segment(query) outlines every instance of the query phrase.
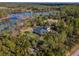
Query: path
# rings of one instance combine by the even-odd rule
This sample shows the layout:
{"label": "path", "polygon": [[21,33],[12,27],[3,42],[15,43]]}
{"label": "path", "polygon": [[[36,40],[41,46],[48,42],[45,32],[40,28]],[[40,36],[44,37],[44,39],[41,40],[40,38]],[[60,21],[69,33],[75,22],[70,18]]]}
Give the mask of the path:
{"label": "path", "polygon": [[26,29],[22,29],[20,30],[22,35],[23,34],[25,34],[23,33],[27,31],[32,32],[33,28],[30,28],[30,27]]}
{"label": "path", "polygon": [[75,52],[76,54],[77,52],[77,51],[79,48],[79,44],[76,44],[72,49],[71,47],[71,51],[68,51],[66,55],[67,56],[76,56]]}
{"label": "path", "polygon": [[9,16],[1,18],[0,19],[0,20],[7,19],[11,17]]}

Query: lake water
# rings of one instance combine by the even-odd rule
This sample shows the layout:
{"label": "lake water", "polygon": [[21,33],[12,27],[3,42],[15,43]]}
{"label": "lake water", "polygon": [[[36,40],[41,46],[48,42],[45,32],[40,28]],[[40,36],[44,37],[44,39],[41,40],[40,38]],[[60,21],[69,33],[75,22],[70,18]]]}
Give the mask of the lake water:
{"label": "lake water", "polygon": [[16,13],[7,15],[9,16],[9,22],[7,23],[8,22],[2,23],[0,23],[0,31],[8,29],[10,27],[11,27],[16,24],[17,21],[21,20],[25,17],[27,16],[31,17],[35,15],[49,15],[49,12],[38,12],[34,13],[30,12],[22,12],[20,13]]}
{"label": "lake water", "polygon": [[9,23],[4,22],[6,23],[4,24],[5,23],[0,23],[0,31],[4,30],[4,28],[7,28],[7,30],[10,26],[10,28],[15,25],[17,21],[21,20],[25,17],[27,16],[32,17],[36,15],[47,15],[51,14],[55,15],[60,12],[58,11],[52,11],[54,12],[50,11],[48,12],[33,12],[35,13],[31,12],[22,12],[16,13],[8,14],[9,18]]}

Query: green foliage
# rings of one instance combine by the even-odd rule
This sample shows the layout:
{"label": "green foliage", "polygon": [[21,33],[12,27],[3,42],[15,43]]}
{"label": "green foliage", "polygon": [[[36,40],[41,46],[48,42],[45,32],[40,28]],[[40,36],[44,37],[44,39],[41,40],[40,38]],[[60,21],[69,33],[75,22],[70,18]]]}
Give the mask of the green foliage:
{"label": "green foliage", "polygon": [[[11,35],[9,34],[13,34],[10,31],[10,30],[3,31],[1,35],[0,36],[0,55],[3,56],[1,55],[6,56],[30,56],[28,55],[33,56],[52,56],[57,55],[55,56],[59,56],[63,55],[62,56],[66,54],[66,51],[72,50],[71,49],[74,45],[79,43],[79,6],[74,6],[68,5],[66,6],[59,7],[62,9],[60,11],[59,9],[59,14],[54,15],[56,16],[48,15],[50,16],[38,15],[34,15],[34,18],[32,20],[26,19],[24,20],[24,24],[25,24],[23,28],[26,29],[29,27],[33,28],[33,27],[43,26],[47,26],[45,25],[52,27],[52,25],[49,25],[50,23],[48,23],[47,19],[51,18],[52,19],[57,19],[58,21],[58,23],[51,23],[53,24],[54,24],[55,29],[51,29],[51,31],[46,33],[43,35],[39,35],[34,33],[30,31],[29,33],[29,31],[25,31],[23,35],[22,35],[20,30],[18,28],[18,33],[21,33],[15,37],[14,37]],[[34,7],[32,6],[33,7],[28,9],[31,9],[33,11],[44,11],[44,9],[41,5],[40,7],[43,9],[39,10],[41,9],[37,6],[40,6],[38,5]],[[5,15],[6,17],[6,12],[5,14],[6,10],[5,12],[1,12],[0,15],[0,17],[3,17]],[[12,11],[12,10],[9,12],[13,12],[22,11],[18,9],[19,10]],[[5,22],[7,22],[7,20],[2,21]],[[18,7],[18,6],[21,7],[20,5],[15,6]],[[1,24],[3,22],[1,21],[0,21]],[[54,7],[50,6],[53,8],[54,8]],[[56,7],[58,6],[54,6]],[[48,12],[48,9],[47,10]],[[34,25],[35,23],[35,26]],[[56,29],[58,30],[55,30]]]}

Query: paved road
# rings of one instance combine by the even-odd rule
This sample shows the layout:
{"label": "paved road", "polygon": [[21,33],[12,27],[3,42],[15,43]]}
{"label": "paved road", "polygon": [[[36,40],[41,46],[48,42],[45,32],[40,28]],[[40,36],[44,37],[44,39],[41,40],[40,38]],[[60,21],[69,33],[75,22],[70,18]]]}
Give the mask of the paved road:
{"label": "paved road", "polygon": [[71,48],[71,50],[66,52],[66,56],[79,56],[79,44],[75,44],[75,46]]}
{"label": "paved road", "polygon": [[79,50],[78,50],[74,52],[71,56],[79,56]]}

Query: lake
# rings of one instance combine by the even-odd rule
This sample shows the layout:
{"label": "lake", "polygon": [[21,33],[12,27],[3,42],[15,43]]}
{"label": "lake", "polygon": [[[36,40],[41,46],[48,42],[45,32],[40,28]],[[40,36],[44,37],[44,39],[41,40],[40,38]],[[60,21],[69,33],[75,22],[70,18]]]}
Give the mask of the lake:
{"label": "lake", "polygon": [[9,26],[11,28],[12,27],[17,23],[15,22],[22,20],[23,18],[28,16],[31,17],[35,15],[42,15],[40,14],[45,15],[49,15],[49,12],[38,12],[34,13],[30,12],[20,12],[22,13],[18,13],[8,14],[9,18],[9,22],[7,23],[8,22],[0,23],[0,31],[4,30],[9,29]]}
{"label": "lake", "polygon": [[[16,13],[8,14],[9,18],[9,22],[7,24],[6,21],[4,25],[4,23],[0,23],[0,31],[4,30],[4,28],[7,28],[7,30],[10,26],[10,28],[16,24],[16,22],[21,20],[25,17],[30,16],[28,17],[32,17],[36,15],[48,15],[52,13],[52,11],[48,11],[50,12],[22,12]],[[60,12],[58,11],[53,11],[53,13],[54,15]]]}

